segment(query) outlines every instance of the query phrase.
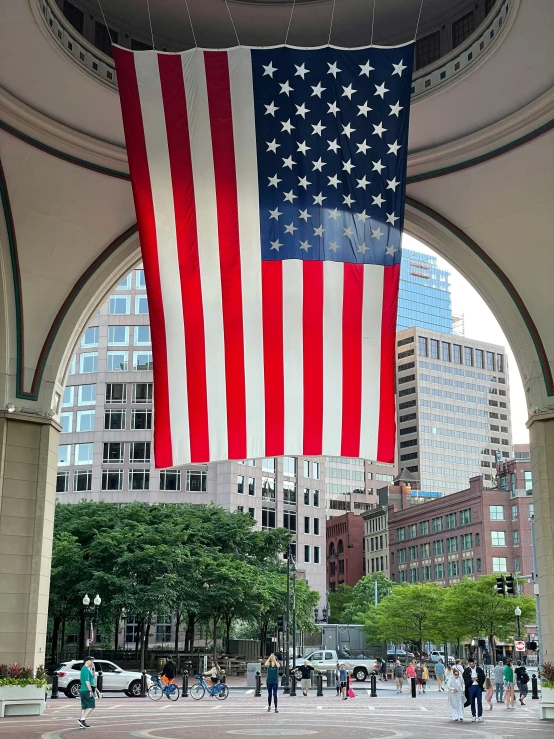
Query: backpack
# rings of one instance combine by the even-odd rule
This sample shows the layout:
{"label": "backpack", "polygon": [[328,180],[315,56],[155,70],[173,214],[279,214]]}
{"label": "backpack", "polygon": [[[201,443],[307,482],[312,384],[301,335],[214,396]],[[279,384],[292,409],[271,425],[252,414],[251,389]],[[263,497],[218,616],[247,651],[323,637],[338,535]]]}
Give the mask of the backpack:
{"label": "backpack", "polygon": [[527,672],[525,671],[521,676],[520,681],[521,683],[526,684],[529,682],[529,676]]}

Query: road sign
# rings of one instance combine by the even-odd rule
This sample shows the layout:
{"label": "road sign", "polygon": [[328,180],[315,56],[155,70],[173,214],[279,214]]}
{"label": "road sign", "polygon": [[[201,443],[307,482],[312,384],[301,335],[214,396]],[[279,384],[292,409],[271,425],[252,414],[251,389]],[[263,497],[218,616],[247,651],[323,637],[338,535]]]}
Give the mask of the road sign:
{"label": "road sign", "polygon": [[515,641],[515,647],[516,651],[521,652],[525,651],[525,643],[522,641]]}

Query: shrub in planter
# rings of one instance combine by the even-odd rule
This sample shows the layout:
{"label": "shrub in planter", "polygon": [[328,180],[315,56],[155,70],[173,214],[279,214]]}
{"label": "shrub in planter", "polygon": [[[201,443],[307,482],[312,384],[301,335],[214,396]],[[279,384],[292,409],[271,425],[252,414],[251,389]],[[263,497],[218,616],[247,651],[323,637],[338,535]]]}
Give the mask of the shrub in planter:
{"label": "shrub in planter", "polygon": [[43,665],[36,670],[29,666],[22,666],[15,664],[10,666],[1,664],[0,667],[0,689],[10,687],[20,687],[35,686],[45,690],[47,686]]}
{"label": "shrub in planter", "polygon": [[554,663],[550,662],[544,662],[539,671],[539,674],[541,678],[541,687],[550,689],[554,691]]}

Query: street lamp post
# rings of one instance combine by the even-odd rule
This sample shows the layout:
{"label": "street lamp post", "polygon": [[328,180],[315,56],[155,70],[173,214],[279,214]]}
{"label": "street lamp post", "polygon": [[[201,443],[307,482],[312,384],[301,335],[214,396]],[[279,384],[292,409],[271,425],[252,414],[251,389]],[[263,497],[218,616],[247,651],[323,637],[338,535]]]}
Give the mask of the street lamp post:
{"label": "street lamp post", "polygon": [[516,606],[514,613],[515,613],[516,618],[517,622],[517,626],[518,640],[521,640],[521,630],[520,619],[522,611],[521,610],[519,606]]}
{"label": "street lamp post", "polygon": [[[93,622],[98,618],[98,611],[102,601],[100,596],[97,594],[93,601],[93,606],[90,605],[91,601],[87,593],[82,599],[83,609],[83,618],[89,617],[89,635],[86,641],[86,645],[88,648],[94,639]],[[84,658],[84,643],[83,645],[83,653],[80,658]]]}
{"label": "street lamp post", "polygon": [[290,636],[290,583],[291,561],[291,549],[289,544],[287,552],[287,572],[286,595],[286,621],[284,635],[285,659],[285,668],[283,684],[283,691],[286,695],[290,693],[290,656],[289,652]]}

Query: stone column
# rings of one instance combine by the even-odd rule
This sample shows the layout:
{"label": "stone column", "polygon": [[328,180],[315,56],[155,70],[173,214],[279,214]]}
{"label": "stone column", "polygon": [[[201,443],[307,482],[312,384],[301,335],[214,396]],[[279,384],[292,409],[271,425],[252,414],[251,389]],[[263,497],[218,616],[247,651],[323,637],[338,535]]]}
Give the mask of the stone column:
{"label": "stone column", "polygon": [[55,500],[59,425],[47,418],[19,413],[10,414],[0,411],[0,663],[27,665],[35,667],[45,662],[45,655],[51,558]]}
{"label": "stone column", "polygon": [[541,413],[532,416],[527,425],[530,431],[531,465],[532,473],[536,547],[542,646],[542,657],[545,662],[554,662],[554,413]]}

